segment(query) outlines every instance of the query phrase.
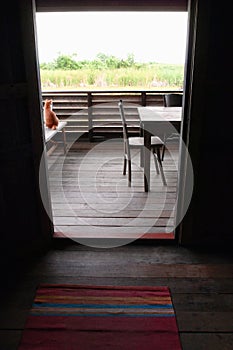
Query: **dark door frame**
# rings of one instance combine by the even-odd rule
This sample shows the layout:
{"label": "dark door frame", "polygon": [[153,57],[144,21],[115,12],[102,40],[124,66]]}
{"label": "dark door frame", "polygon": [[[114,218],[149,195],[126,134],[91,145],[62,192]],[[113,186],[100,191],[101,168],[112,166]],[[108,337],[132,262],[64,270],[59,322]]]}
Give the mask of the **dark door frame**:
{"label": "dark door frame", "polygon": [[[179,175],[177,217],[182,216],[183,204],[185,200],[186,183],[187,171],[189,159],[187,151],[189,140],[189,127],[191,104],[190,96],[192,88],[193,56],[193,49],[195,41],[196,19],[197,11],[196,0],[190,0],[187,7],[187,1],[178,1],[172,6],[160,1],[146,1],[139,5],[136,5],[130,1],[119,1],[120,5],[110,5],[103,1],[99,3],[96,1],[94,6],[92,2],[80,2],[71,1],[68,5],[64,5],[64,1],[49,1],[37,0],[33,9],[34,27],[36,27],[35,18],[36,12],[69,11],[104,11],[115,11],[161,11],[163,10],[188,11],[188,30],[186,52],[184,92],[184,98],[182,130],[181,130],[183,142],[186,147],[182,147],[180,151]],[[182,219],[181,222],[178,226],[175,233],[175,240],[181,243],[186,232],[182,232]],[[49,208],[51,208],[51,200],[49,195],[47,196],[45,205]],[[39,85],[37,81],[38,88],[38,92],[41,93],[40,83]],[[51,227],[47,229],[51,233]],[[49,181],[45,180],[45,184]],[[38,73],[38,80],[39,78],[39,71]],[[37,133],[35,128],[35,134]]]}

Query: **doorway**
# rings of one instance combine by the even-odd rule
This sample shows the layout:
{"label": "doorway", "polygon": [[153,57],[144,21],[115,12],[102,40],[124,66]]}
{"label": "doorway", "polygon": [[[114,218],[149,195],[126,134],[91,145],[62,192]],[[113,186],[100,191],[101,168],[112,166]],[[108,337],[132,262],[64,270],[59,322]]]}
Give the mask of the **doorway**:
{"label": "doorway", "polygon": [[[83,203],[83,193],[78,193],[74,194],[74,192],[69,190],[69,195],[65,194],[65,199],[64,197],[58,198],[58,194],[56,192],[60,192],[60,187],[54,191],[55,193],[54,202],[52,197],[52,207],[54,205],[53,215],[56,219],[55,226],[56,235],[59,237],[63,236],[70,237],[76,239],[77,237],[75,230],[78,226],[81,233],[85,231],[84,226],[88,228],[87,231],[92,234],[98,232],[97,227],[99,228],[104,226],[104,236],[107,228],[108,233],[112,227],[115,226],[118,228],[123,226],[127,228],[127,232],[131,232],[137,230],[136,236],[142,238],[150,238],[157,239],[155,238],[175,239],[175,230],[170,228],[173,227],[174,229],[174,221],[171,220],[175,218],[174,210],[176,209],[175,206],[177,202],[177,195],[178,191],[177,186],[178,176],[179,156],[175,155],[177,162],[175,171],[173,172],[176,176],[176,178],[172,177],[171,178],[172,187],[176,188],[175,193],[168,192],[168,194],[166,190],[166,196],[162,193],[162,200],[156,196],[155,203],[153,203],[153,196],[152,199],[152,203],[156,205],[154,207],[151,203],[151,196],[148,202],[148,194],[144,197],[138,197],[135,203],[143,202],[142,206],[139,211],[144,213],[146,216],[139,217],[142,226],[146,221],[150,222],[149,226],[146,226],[146,232],[141,233],[139,228],[140,226],[136,220],[135,226],[130,226],[125,220],[125,214],[128,220],[130,216],[129,212],[121,210],[122,214],[124,213],[123,217],[120,217],[118,209],[118,216],[111,215],[106,217],[103,216],[103,206],[101,212],[97,218],[99,224],[91,223],[94,217],[84,216],[80,216],[83,205],[87,206],[89,199],[87,200],[88,195],[84,194],[85,198]],[[72,165],[73,159],[76,158],[77,160],[77,154],[81,149],[81,154],[85,148],[85,159],[88,160],[87,154],[94,155],[93,151],[99,151],[99,145],[93,148],[93,143],[85,146],[77,147],[73,147],[69,150],[73,152],[71,158],[71,164],[67,164],[68,156],[64,161],[64,158],[60,158],[60,166],[59,171],[61,178],[57,177],[57,172],[54,161],[50,156],[52,163],[50,166],[52,173],[50,184],[50,190],[58,178],[64,194],[64,184],[66,183],[67,187],[69,187],[64,177],[64,173],[68,171],[64,169],[70,169],[70,165]],[[116,200],[114,196],[109,202],[109,197],[105,194],[106,198],[104,198],[105,203],[104,204],[108,206],[113,206],[112,200]],[[64,211],[58,206],[60,204],[64,209],[64,199],[67,205],[67,197],[68,199],[68,208],[69,214],[67,211],[67,206]],[[129,201],[129,197],[123,197],[123,207],[125,207],[125,203]],[[164,199],[166,197],[166,202],[167,207],[163,206],[163,210],[161,210],[161,201],[164,206]],[[146,201],[146,204],[150,203],[150,208],[147,207],[148,211],[144,211]],[[72,185],[73,175],[70,175],[69,179],[70,185]],[[58,161],[59,157],[59,152],[53,154]],[[93,158],[97,159],[97,164],[99,164],[100,160],[97,155]],[[155,221],[156,210],[159,211],[159,215]],[[169,174],[170,176],[173,169],[168,167]],[[151,229],[151,235],[148,237],[148,228]],[[105,143],[105,146],[107,145],[107,150],[109,150],[109,143]],[[101,225],[104,221],[109,223],[106,225]],[[120,219],[127,224],[120,224]],[[90,237],[94,239],[96,241],[96,235],[95,235]],[[120,160],[120,156],[112,156],[110,157],[119,158]],[[91,201],[91,208],[88,209],[93,209],[93,204]],[[76,204],[77,196],[80,198]],[[100,149],[104,145],[103,143],[100,145]],[[114,218],[117,223],[114,226]],[[165,212],[165,219],[162,215],[160,218],[161,213],[163,216]],[[55,95],[55,92],[51,92],[52,95]],[[103,151],[106,155],[106,151],[101,150],[103,154]],[[74,166],[72,170],[77,171],[75,168]],[[174,214],[171,218],[171,211]],[[59,228],[56,232],[56,225]],[[107,160],[107,165],[109,165],[109,160]],[[114,150],[118,147],[114,146]],[[111,179],[114,178],[110,174]],[[118,168],[121,165],[117,164]],[[132,219],[135,220],[135,215]],[[83,165],[83,158],[81,162]],[[69,198],[76,198],[75,200]],[[106,215],[106,209],[104,209],[105,213]],[[170,226],[167,225],[169,221]],[[117,235],[119,230],[117,228]],[[118,235],[117,237],[113,237],[119,239]],[[55,212],[58,216],[54,215]],[[97,153],[101,155],[101,152]],[[130,199],[132,196],[130,193]],[[75,212],[76,208],[77,210],[76,214]],[[75,213],[75,214],[71,215],[71,213]],[[68,222],[68,225],[64,224]],[[151,223],[152,218],[153,224]],[[60,200],[62,202],[57,202]],[[112,214],[115,209],[113,209]],[[87,215],[91,215],[90,213]],[[138,218],[137,213],[136,216]]]}

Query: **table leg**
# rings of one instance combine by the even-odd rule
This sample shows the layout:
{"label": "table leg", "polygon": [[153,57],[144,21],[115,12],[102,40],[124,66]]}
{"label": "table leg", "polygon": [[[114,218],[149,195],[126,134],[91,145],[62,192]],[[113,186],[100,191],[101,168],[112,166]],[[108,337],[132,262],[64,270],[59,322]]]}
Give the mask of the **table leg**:
{"label": "table leg", "polygon": [[150,190],[150,168],[151,150],[151,133],[146,130],[144,130],[144,191],[147,192]]}
{"label": "table leg", "polygon": [[[142,147],[140,150],[140,167],[144,167],[144,150]],[[144,137],[144,133],[143,126],[140,122],[140,137]]]}

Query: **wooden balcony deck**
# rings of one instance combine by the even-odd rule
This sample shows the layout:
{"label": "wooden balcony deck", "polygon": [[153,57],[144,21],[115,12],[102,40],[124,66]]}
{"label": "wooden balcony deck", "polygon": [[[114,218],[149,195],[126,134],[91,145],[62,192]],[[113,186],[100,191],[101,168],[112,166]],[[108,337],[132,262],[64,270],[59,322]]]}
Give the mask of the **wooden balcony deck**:
{"label": "wooden balcony deck", "polygon": [[122,176],[123,156],[123,139],[110,139],[103,142],[95,142],[83,141],[75,142],[64,157],[62,147],[55,150],[48,158],[50,188],[55,229],[55,237],[67,237],[80,240],[89,238],[93,239],[100,238],[124,239],[131,241],[142,238],[165,239],[174,239],[174,211],[177,193],[177,172],[178,150],[175,145],[171,155],[166,155],[164,159],[164,170],[168,185],[167,187],[163,186],[160,175],[156,174],[154,163],[151,163],[151,192],[144,193],[143,172],[139,165],[139,153],[135,152],[133,156],[132,188],[127,187],[127,176]]}

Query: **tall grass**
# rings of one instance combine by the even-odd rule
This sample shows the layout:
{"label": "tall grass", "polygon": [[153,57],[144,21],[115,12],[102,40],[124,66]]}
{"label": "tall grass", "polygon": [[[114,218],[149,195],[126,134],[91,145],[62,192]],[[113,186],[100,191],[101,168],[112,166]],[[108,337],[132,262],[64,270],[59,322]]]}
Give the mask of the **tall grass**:
{"label": "tall grass", "polygon": [[167,88],[182,89],[183,85],[183,65],[177,65],[155,64],[153,63],[139,68],[135,67],[112,69],[95,69],[85,68],[74,70],[47,70],[41,69],[40,73],[41,77],[42,89],[79,89],[118,89],[122,88],[126,89],[139,88],[144,89]]}

